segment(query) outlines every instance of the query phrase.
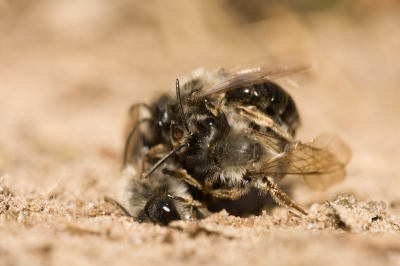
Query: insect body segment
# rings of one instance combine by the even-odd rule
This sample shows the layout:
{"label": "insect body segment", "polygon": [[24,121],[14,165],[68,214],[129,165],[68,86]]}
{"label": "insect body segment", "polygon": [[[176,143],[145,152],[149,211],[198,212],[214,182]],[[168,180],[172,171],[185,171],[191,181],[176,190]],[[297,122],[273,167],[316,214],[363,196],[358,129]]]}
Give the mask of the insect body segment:
{"label": "insect body segment", "polygon": [[246,87],[240,88],[227,92],[225,96],[225,100],[228,105],[231,105],[237,103],[243,106],[253,106],[265,114],[271,117],[275,123],[283,128],[292,135],[294,135],[300,121],[299,115],[295,104],[291,96],[278,85],[272,82],[268,82]]}

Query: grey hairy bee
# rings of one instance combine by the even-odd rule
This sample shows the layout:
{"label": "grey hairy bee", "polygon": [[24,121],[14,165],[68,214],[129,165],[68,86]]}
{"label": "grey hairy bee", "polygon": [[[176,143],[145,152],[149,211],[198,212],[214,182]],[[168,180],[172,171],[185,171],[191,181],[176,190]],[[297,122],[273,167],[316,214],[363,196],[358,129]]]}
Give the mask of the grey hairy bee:
{"label": "grey hairy bee", "polygon": [[[204,203],[204,194],[221,199],[237,199],[249,192],[252,185],[264,193],[269,193],[277,203],[303,214],[308,213],[277,186],[276,182],[286,175],[302,176],[310,187],[320,189],[342,180],[345,175],[344,169],[351,155],[350,149],[335,135],[324,134],[307,143],[295,140],[295,133],[300,123],[299,113],[292,97],[273,80],[304,70],[304,67],[270,69],[257,68],[234,72],[219,71],[213,72],[198,70],[189,77],[176,81],[175,92],[163,94],[150,105],[142,104],[136,105],[131,108],[132,117],[129,126],[131,130],[127,138],[124,154],[124,166],[127,167],[138,158],[137,154],[143,154],[141,179],[151,179],[153,175],[167,177],[186,184],[188,194],[199,202]],[[164,181],[154,181],[160,185]]]}
{"label": "grey hairy bee", "polygon": [[168,225],[170,221],[179,220],[183,220],[200,219],[206,217],[208,212],[203,208],[201,203],[194,201],[189,192],[186,184],[161,173],[161,171],[155,171],[151,177],[144,179],[131,164],[123,169],[121,180],[120,201],[126,214],[132,217],[139,222],[151,222],[162,225]]}

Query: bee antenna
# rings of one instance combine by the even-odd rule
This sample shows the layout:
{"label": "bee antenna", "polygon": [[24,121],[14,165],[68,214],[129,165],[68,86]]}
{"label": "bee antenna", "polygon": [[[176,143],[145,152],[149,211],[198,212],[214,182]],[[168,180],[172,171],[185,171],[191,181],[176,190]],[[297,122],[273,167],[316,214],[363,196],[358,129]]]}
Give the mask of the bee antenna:
{"label": "bee antenna", "polygon": [[144,119],[135,124],[135,125],[131,130],[127,138],[125,145],[123,159],[123,168],[126,164],[127,158],[129,145],[130,143],[131,137],[132,139],[133,134],[139,126],[141,124],[144,122],[147,122],[151,120],[149,119]]}
{"label": "bee antenna", "polygon": [[155,164],[147,173],[142,173],[144,174],[143,178],[146,178],[152,174],[162,163],[172,155],[174,154],[181,149],[189,145],[187,144],[183,144],[177,147],[166,155]]}
{"label": "bee antenna", "polygon": [[107,196],[105,196],[104,199],[105,202],[108,202],[114,204],[119,208],[129,217],[133,218],[133,217],[122,205],[112,198],[111,198]]}
{"label": "bee antenna", "polygon": [[186,117],[183,111],[182,102],[181,103],[180,92],[179,79],[176,79],[176,88],[177,100],[181,117],[182,119],[183,125],[188,133],[191,135],[193,135],[193,133],[189,130],[187,120],[186,122]]}

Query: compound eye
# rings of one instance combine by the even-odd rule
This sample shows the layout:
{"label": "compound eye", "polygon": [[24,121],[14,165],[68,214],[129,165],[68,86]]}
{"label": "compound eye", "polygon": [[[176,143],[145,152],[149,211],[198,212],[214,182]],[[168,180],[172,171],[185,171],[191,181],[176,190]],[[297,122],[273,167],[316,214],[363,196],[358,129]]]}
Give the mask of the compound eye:
{"label": "compound eye", "polygon": [[171,124],[171,139],[173,143],[174,144],[178,144],[182,139],[184,135],[184,128],[182,128],[182,126],[174,122],[172,123]]}
{"label": "compound eye", "polygon": [[145,212],[148,217],[155,223],[161,224],[166,226],[167,225],[172,221],[176,220],[180,220],[181,218],[173,202],[169,199],[165,198],[157,197],[147,204],[145,208]]}
{"label": "compound eye", "polygon": [[207,137],[213,136],[215,134],[214,131],[216,131],[216,121],[214,117],[210,117],[205,119],[200,123],[199,127],[199,131],[202,136]]}
{"label": "compound eye", "polygon": [[182,129],[178,128],[179,129],[174,130],[174,138],[177,140],[181,140],[184,134],[184,131]]}

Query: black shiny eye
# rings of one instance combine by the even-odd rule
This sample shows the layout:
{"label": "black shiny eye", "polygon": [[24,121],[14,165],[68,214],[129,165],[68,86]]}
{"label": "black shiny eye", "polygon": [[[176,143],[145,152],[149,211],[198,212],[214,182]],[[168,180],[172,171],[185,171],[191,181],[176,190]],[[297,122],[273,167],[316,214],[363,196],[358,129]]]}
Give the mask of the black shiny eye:
{"label": "black shiny eye", "polygon": [[204,127],[205,128],[209,130],[212,128],[210,127],[213,127],[215,123],[215,118],[211,117],[206,119],[205,119],[202,124]]}
{"label": "black shiny eye", "polygon": [[203,137],[212,137],[215,133],[215,131],[217,131],[216,125],[216,121],[214,117],[210,117],[201,121],[198,126],[199,134]]}
{"label": "black shiny eye", "polygon": [[169,222],[176,220],[180,220],[181,218],[174,204],[170,199],[162,197],[155,197],[154,199],[149,201],[146,205],[145,208],[145,212],[148,217],[155,223],[161,224],[165,226],[169,224]]}

